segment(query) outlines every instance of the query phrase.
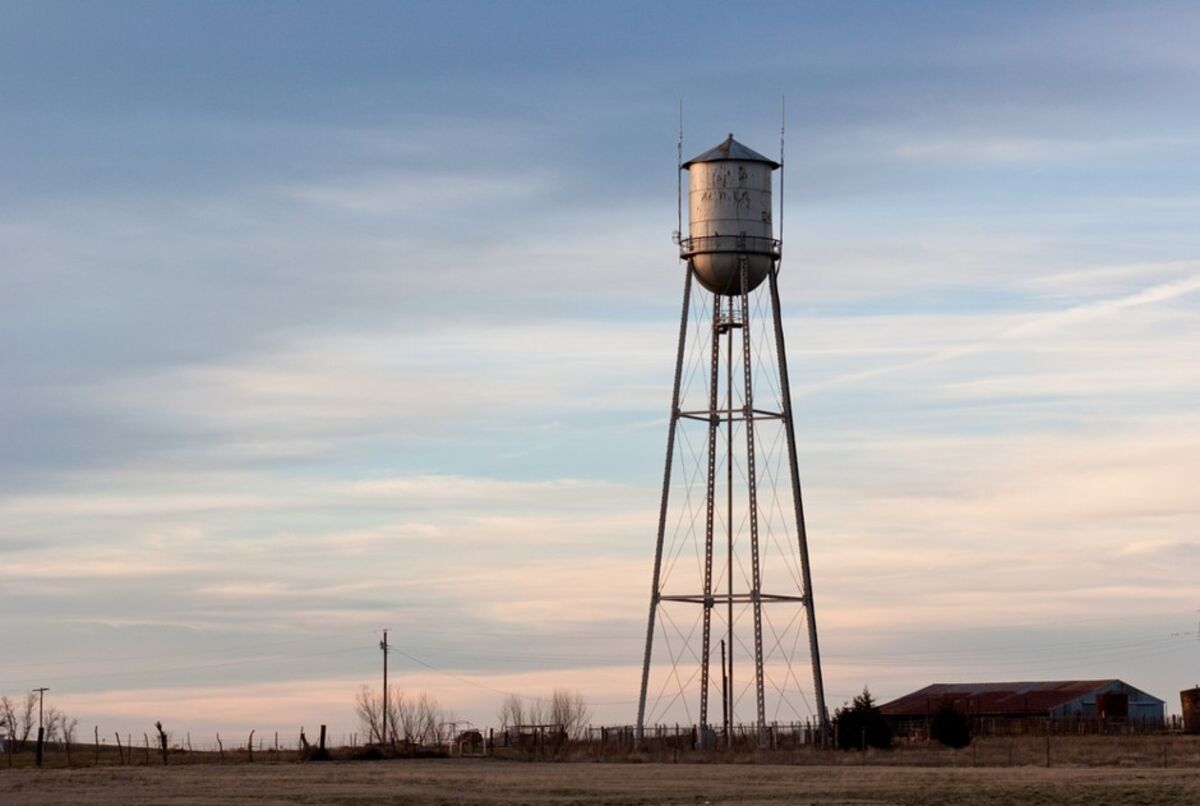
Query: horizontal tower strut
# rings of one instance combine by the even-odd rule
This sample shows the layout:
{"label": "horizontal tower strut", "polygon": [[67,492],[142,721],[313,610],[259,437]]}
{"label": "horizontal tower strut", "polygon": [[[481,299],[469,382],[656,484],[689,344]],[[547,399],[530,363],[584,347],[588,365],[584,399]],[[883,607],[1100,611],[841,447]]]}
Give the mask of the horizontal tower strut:
{"label": "horizontal tower strut", "polygon": [[710,411],[701,410],[683,411],[678,413],[678,417],[703,422],[709,422],[715,414],[722,420],[728,420],[731,416],[733,421],[744,421],[748,419],[759,420],[768,420],[772,419],[781,420],[785,417],[785,413],[754,409],[751,417],[746,417],[744,408],[737,408],[733,409],[717,409]]}
{"label": "horizontal tower strut", "polygon": [[[753,603],[756,599],[753,593],[736,593],[734,594],[716,594],[707,597],[701,594],[693,595],[688,594],[676,595],[670,595],[660,594],[657,599],[661,602],[680,602],[710,605],[732,603]],[[757,601],[764,602],[782,602],[805,603],[806,597],[800,596],[762,593],[758,595]]]}

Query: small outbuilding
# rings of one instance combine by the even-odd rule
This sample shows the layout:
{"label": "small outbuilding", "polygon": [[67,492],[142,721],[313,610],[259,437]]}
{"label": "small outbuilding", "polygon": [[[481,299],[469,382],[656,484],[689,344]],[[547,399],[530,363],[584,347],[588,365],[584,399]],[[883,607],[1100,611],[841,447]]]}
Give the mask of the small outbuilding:
{"label": "small outbuilding", "polygon": [[1184,733],[1200,734],[1200,685],[1193,688],[1181,691],[1182,720]]}
{"label": "small outbuilding", "polygon": [[926,720],[948,704],[967,716],[1000,720],[1050,719],[1119,722],[1131,722],[1143,725],[1161,725],[1164,721],[1165,701],[1117,679],[1108,680],[933,684],[880,706],[882,714],[894,723]]}

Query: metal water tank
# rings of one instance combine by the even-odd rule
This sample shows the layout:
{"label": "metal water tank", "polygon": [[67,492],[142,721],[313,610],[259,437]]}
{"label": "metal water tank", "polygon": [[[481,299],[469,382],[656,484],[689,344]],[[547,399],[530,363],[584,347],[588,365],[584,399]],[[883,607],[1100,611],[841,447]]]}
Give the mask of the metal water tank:
{"label": "metal water tank", "polygon": [[772,174],[780,164],[735,141],[731,133],[723,143],[686,162],[681,167],[689,171],[689,235],[680,242],[682,259],[689,260],[698,280],[711,292],[721,295],[737,295],[741,293],[741,260],[747,261],[747,293],[757,287],[767,276],[779,254],[780,242],[774,239],[772,215]]}
{"label": "metal water tank", "polygon": [[1181,691],[1181,699],[1184,733],[1200,734],[1200,686],[1190,689]]}

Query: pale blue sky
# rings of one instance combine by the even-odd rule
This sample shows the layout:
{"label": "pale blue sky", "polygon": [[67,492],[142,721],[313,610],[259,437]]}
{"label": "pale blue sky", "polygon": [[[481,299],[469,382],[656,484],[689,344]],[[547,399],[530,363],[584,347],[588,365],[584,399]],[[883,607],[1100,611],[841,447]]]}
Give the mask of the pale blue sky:
{"label": "pale blue sky", "polygon": [[[208,700],[170,716],[190,721],[238,688],[284,680],[325,709],[301,721],[348,722],[353,685],[375,675],[374,630],[389,625],[416,657],[500,689],[536,694],[570,673],[597,703],[633,699],[649,575],[681,277],[674,251],[676,105],[684,100],[688,153],[711,147],[729,132],[766,154],[777,148],[780,95],[788,105],[785,311],[831,706],[868,683],[884,698],[936,679],[1119,676],[1172,701],[1200,657],[1197,629],[1200,279],[1200,59],[1194,46],[1200,13],[1188,3],[352,4],[0,3],[0,607],[16,615],[0,626],[2,692],[46,684],[81,716],[117,722],[152,688],[212,686]],[[397,660],[397,671],[482,722],[498,695]],[[264,696],[243,723],[301,719]],[[597,709],[610,722],[630,719],[627,705]]]}

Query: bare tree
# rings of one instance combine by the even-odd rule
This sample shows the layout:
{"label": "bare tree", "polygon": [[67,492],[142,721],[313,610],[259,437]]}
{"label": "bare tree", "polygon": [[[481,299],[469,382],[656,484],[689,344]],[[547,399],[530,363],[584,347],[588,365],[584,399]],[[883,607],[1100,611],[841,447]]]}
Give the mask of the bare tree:
{"label": "bare tree", "polygon": [[382,740],[382,698],[367,685],[362,685],[356,695],[355,710],[357,716],[368,737],[368,742],[378,742]]}
{"label": "bare tree", "polygon": [[430,696],[423,695],[418,701],[418,705],[425,728],[424,740],[426,744],[441,746],[450,743],[455,737],[454,733],[458,719],[455,712],[442,708],[436,699]]}
{"label": "bare tree", "polygon": [[592,713],[581,693],[557,688],[550,697],[522,697],[516,694],[509,694],[503,702],[498,714],[501,728],[506,730],[525,725],[559,725],[570,736],[575,737],[582,733],[591,718]]}
{"label": "bare tree", "polygon": [[393,743],[401,739],[412,744],[431,744],[445,741],[450,728],[446,724],[454,716],[443,710],[436,698],[427,693],[409,694],[398,688],[389,687],[387,713],[383,712],[383,699],[380,693],[364,684],[355,695],[355,712],[369,742],[381,742],[383,719],[387,720],[389,740]]}
{"label": "bare tree", "polygon": [[509,694],[502,703],[498,713],[498,717],[501,729],[506,731],[520,725],[528,724],[523,698],[515,694]]}
{"label": "bare tree", "polygon": [[78,720],[74,718],[70,718],[64,713],[58,712],[57,716],[58,726],[58,733],[64,742],[69,744],[74,741]]}
{"label": "bare tree", "polygon": [[388,686],[387,714],[384,714],[383,698],[379,692],[363,684],[356,695],[355,711],[360,723],[368,737],[368,742],[382,742],[384,720],[387,719],[387,736],[393,745],[401,736],[407,741],[416,741],[419,733],[419,721],[414,717],[416,703],[397,686]]}
{"label": "bare tree", "polygon": [[18,732],[20,745],[24,748],[35,726],[34,714],[36,710],[38,702],[38,695],[32,692],[28,692],[21,704],[21,708],[19,716],[19,728]]}
{"label": "bare tree", "polygon": [[55,706],[50,706],[45,709],[43,718],[44,736],[44,741],[48,744],[58,740],[59,736],[60,719],[63,715]]}
{"label": "bare tree", "polygon": [[416,702],[416,722],[419,727],[418,740],[422,743],[435,744],[440,742],[442,738],[442,724],[444,720],[444,715],[436,698],[422,691]]}
{"label": "bare tree", "polygon": [[405,742],[412,744],[418,742],[420,725],[416,700],[399,692],[395,697],[395,702],[397,722],[392,725],[393,731],[392,735],[402,737]]}
{"label": "bare tree", "polygon": [[544,724],[547,719],[547,710],[546,705],[542,698],[530,697],[525,697],[515,694],[509,694],[502,705],[499,714],[501,725],[504,729],[525,725]]}
{"label": "bare tree", "polygon": [[548,710],[548,721],[552,724],[559,725],[570,738],[578,738],[583,732],[591,718],[592,713],[582,695],[579,691],[571,692],[565,689],[556,689],[550,699]]}
{"label": "bare tree", "polygon": [[77,719],[69,718],[66,714],[58,713],[58,729],[62,739],[64,748],[67,758],[67,765],[71,766],[71,746],[75,738],[75,733],[77,726]]}
{"label": "bare tree", "polygon": [[4,730],[6,734],[8,744],[12,744],[17,740],[18,732],[18,718],[15,704],[7,695],[0,698],[0,725]]}

